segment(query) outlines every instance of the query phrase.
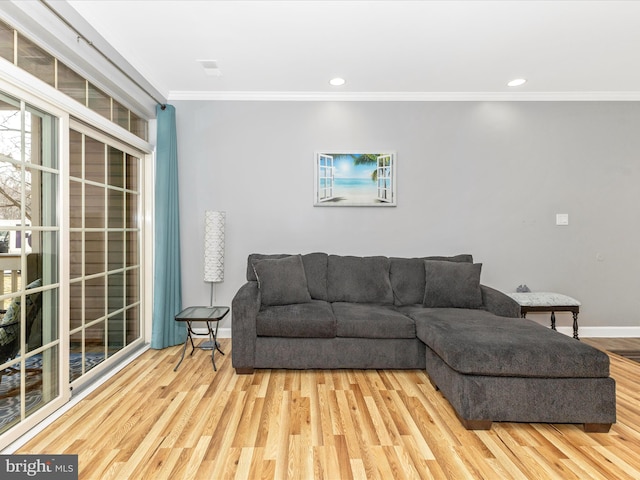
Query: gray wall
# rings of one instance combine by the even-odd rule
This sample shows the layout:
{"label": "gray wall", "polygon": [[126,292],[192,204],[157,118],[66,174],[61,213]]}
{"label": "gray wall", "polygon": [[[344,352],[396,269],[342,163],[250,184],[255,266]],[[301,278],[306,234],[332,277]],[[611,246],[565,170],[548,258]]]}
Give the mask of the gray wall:
{"label": "gray wall", "polygon": [[[246,256],[250,253],[301,253],[320,251],[337,254],[407,256],[473,253],[475,261],[483,263],[482,282],[508,292],[524,282],[534,290],[563,292],[582,301],[581,327],[640,326],[640,160],[640,103],[630,102],[287,102],[175,101],[177,111],[182,240],[183,304],[209,304],[209,285],[203,282],[202,252],[204,210],[227,211],[225,281],[216,288],[217,304],[228,304],[245,279]],[[368,151],[394,150],[397,154],[398,207],[313,207],[313,153],[319,150]],[[569,213],[570,226],[555,226],[555,213]],[[559,326],[570,326],[570,318],[566,313],[558,318]],[[228,318],[221,327],[231,326]]]}

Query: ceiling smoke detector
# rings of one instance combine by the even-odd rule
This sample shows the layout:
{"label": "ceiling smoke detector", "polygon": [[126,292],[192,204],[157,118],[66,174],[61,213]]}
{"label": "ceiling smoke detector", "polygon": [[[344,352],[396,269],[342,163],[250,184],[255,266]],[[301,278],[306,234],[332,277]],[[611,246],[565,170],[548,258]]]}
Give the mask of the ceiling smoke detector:
{"label": "ceiling smoke detector", "polygon": [[223,74],[219,68],[216,60],[195,60],[199,62],[202,66],[206,75],[211,76],[218,77]]}

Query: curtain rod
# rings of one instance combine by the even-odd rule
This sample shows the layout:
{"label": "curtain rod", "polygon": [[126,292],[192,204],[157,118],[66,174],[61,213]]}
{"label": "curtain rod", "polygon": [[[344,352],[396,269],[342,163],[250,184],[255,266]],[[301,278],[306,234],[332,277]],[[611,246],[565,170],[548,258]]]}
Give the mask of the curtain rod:
{"label": "curtain rod", "polygon": [[166,104],[157,100],[155,96],[139,83],[97,47],[77,29],[63,16],[45,0],[39,0],[44,6],[60,20],[77,35],[77,41],[83,40],[86,44],[92,48],[114,67],[158,104],[160,105],[162,110],[166,109]]}

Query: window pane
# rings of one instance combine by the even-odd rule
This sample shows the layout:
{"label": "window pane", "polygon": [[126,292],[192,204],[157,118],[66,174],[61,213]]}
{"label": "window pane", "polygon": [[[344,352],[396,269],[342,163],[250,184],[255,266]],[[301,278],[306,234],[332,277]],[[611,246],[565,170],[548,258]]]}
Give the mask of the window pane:
{"label": "window pane", "polygon": [[25,112],[25,161],[29,162],[33,164],[55,169],[58,169],[57,152],[57,123],[56,119],[45,113],[31,107],[27,106]]}
{"label": "window pane", "polygon": [[127,193],[126,196],[127,216],[126,217],[126,228],[131,229],[138,228],[138,195],[136,194]]}
{"label": "window pane", "polygon": [[107,183],[115,187],[124,188],[124,153],[117,149],[118,148],[109,147],[109,160],[107,171],[108,169],[108,179]]}
{"label": "window pane", "polygon": [[18,36],[18,54],[17,65],[21,68],[30,73],[51,86],[55,86],[54,75],[54,57],[20,34]]}
{"label": "window pane", "polygon": [[139,290],[140,287],[139,282],[139,271],[136,267],[135,269],[126,270],[126,304],[131,305],[140,301],[140,297]]}
{"label": "window pane", "polygon": [[83,256],[83,252],[82,248],[83,244],[82,237],[82,232],[70,232],[70,274],[72,279],[77,278],[82,276]]}
{"label": "window pane", "polygon": [[58,317],[59,304],[58,297],[58,288],[41,292],[39,300],[40,304],[39,309],[35,316],[35,320],[30,331],[28,343],[28,350],[32,351],[59,338]]}
{"label": "window pane", "polygon": [[125,226],[124,203],[125,195],[123,191],[109,189],[108,192],[109,197],[108,200],[108,228],[118,228],[123,229]]}
{"label": "window pane", "polygon": [[59,248],[58,241],[58,232],[53,231],[32,231],[28,238],[28,243],[29,251],[27,259],[26,282],[29,284],[37,280],[41,281],[43,285],[52,285],[59,282],[59,274],[57,260],[57,253]]}
{"label": "window pane", "polygon": [[108,269],[110,271],[124,268],[124,232],[108,232]]}
{"label": "window pane", "polygon": [[85,349],[86,353],[85,368],[85,372],[90,370],[104,360],[105,330],[106,323],[104,320],[85,329]]}
{"label": "window pane", "polygon": [[[17,220],[21,218],[20,202],[22,190],[22,173],[20,164],[8,161],[12,160],[19,162],[22,157],[21,113],[19,105],[0,98],[0,187],[3,193],[0,197],[0,219],[13,219]],[[0,242],[4,241],[4,238],[0,238]],[[4,248],[0,243],[0,250]]]}
{"label": "window pane", "polygon": [[85,280],[85,324],[104,317],[105,313],[105,277],[103,276]]}
{"label": "window pane", "polygon": [[127,232],[126,245],[126,267],[136,266],[139,262],[138,254],[139,250],[138,232]]}
{"label": "window pane", "polygon": [[110,147],[108,149],[108,184],[115,187],[124,188],[124,153],[116,148]]}
{"label": "window pane", "polygon": [[70,205],[70,224],[72,228],[82,228],[82,183],[72,180],[71,179],[69,183],[70,187],[69,201]]}
{"label": "window pane", "polygon": [[104,232],[85,232],[85,275],[90,275],[105,272],[105,265],[104,261],[105,257],[105,243]]}
{"label": "window pane", "polygon": [[139,183],[138,185],[139,177],[139,159],[130,155],[126,155],[126,189],[137,192],[139,191]]}
{"label": "window pane", "polygon": [[70,175],[73,177],[82,178],[82,135],[76,131],[70,130]]}
{"label": "window pane", "polygon": [[81,76],[58,60],[58,78],[57,89],[82,104],[86,106],[87,86],[87,81]]}
{"label": "window pane", "polygon": [[[21,172],[21,166],[11,162],[3,161],[0,155],[0,187],[4,195],[0,195],[0,219],[9,220],[15,219],[19,223],[17,219],[21,218],[20,202],[22,189]],[[16,222],[1,222],[4,224]],[[4,240],[4,238],[0,238],[0,242]],[[3,140],[0,135],[0,142]]]}
{"label": "window pane", "polygon": [[50,226],[57,226],[58,222],[57,211],[58,187],[57,183],[58,179],[58,175],[49,172],[45,172],[29,167],[25,167],[25,209],[26,217],[31,220],[31,225]]}
{"label": "window pane", "polygon": [[70,382],[74,381],[83,374],[83,358],[82,354],[83,348],[83,331],[78,332],[78,333],[71,335],[69,340],[70,344],[70,352],[69,375]]}
{"label": "window pane", "polygon": [[147,131],[148,123],[144,120],[137,116],[132,112],[130,112],[130,130],[132,133],[145,140],[148,140],[148,135]]}
{"label": "window pane", "polygon": [[0,57],[4,58],[13,63],[14,61],[14,30],[3,22],[0,22]]}
{"label": "window pane", "polygon": [[129,110],[113,99],[113,122],[119,125],[129,131]]}
{"label": "window pane", "polygon": [[120,273],[108,274],[108,289],[109,293],[108,302],[108,314],[124,308],[124,301],[125,297],[124,292],[124,272],[118,272]]}
{"label": "window pane", "polygon": [[113,355],[124,347],[125,332],[124,331],[124,312],[116,314],[108,319],[108,349],[109,355]]}
{"label": "window pane", "polygon": [[88,107],[92,110],[96,112],[111,121],[111,106],[110,97],[89,82],[88,85]]}
{"label": "window pane", "polygon": [[139,327],[140,323],[139,314],[139,307],[135,306],[126,310],[126,341],[127,345],[131,343],[140,337],[140,331]]}
{"label": "window pane", "polygon": [[72,331],[82,326],[83,322],[82,321],[82,297],[83,299],[82,290],[82,282],[75,282],[70,284],[70,330]]}
{"label": "window pane", "polygon": [[85,184],[85,228],[105,228],[105,188],[87,184]]}
{"label": "window pane", "polygon": [[103,184],[105,183],[105,146],[103,143],[89,137],[85,137],[85,179],[95,182]]}

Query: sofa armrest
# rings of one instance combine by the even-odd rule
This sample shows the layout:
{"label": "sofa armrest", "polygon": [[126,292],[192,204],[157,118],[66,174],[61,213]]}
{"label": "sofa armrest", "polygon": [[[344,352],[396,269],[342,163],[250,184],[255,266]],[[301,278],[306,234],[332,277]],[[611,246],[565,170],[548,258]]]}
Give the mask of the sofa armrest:
{"label": "sofa armrest", "polygon": [[251,281],[243,285],[237,292],[232,301],[232,364],[237,373],[249,373],[253,371],[254,365],[256,339],[257,335],[256,330],[256,319],[260,306],[260,295],[257,282]]}
{"label": "sofa armrest", "polygon": [[510,297],[502,292],[487,286],[481,285],[482,296],[483,300],[483,308],[496,315],[506,317],[512,317],[516,318],[520,317],[520,305]]}

